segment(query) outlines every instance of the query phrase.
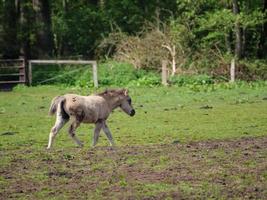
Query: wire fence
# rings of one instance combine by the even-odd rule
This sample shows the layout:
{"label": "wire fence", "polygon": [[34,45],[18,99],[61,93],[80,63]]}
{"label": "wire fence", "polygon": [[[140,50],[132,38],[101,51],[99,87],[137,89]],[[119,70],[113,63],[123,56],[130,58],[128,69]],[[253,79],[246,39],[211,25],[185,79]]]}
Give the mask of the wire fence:
{"label": "wire fence", "polygon": [[56,80],[67,76],[76,72],[83,70],[83,68],[78,68],[80,69],[71,70],[73,71],[66,72],[62,74],[57,75],[51,78],[46,79],[42,81],[37,81],[36,84],[41,84],[53,81],[54,80]]}
{"label": "wire fence", "polygon": [[82,77],[86,77],[86,79],[89,83],[90,79],[92,82],[92,71],[90,67],[78,67],[77,65],[73,66],[65,65],[64,66],[58,65],[49,65],[45,66],[35,65],[33,69],[32,70],[32,79],[33,85],[50,84],[57,84],[55,83],[62,84],[73,85],[78,80]]}

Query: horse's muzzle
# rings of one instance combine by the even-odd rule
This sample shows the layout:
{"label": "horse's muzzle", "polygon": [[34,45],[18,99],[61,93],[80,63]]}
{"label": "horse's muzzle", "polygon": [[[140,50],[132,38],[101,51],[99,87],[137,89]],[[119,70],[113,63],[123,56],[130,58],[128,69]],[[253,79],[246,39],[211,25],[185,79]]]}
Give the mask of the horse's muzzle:
{"label": "horse's muzzle", "polygon": [[130,116],[134,116],[135,114],[135,110],[133,110],[135,109],[131,110]]}

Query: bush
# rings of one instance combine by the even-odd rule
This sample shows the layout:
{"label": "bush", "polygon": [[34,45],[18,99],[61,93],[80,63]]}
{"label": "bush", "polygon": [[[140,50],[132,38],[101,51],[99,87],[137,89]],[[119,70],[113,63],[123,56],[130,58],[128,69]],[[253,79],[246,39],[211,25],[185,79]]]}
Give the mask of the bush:
{"label": "bush", "polygon": [[104,64],[100,65],[99,70],[99,84],[102,86],[152,86],[159,85],[160,83],[160,77],[157,73],[153,72],[149,72],[145,70],[141,69],[134,69],[132,65],[125,63],[109,62]]}
{"label": "bush", "polygon": [[171,85],[183,86],[190,85],[204,85],[213,84],[215,82],[213,78],[211,76],[205,75],[178,75],[170,78],[169,81]]}
{"label": "bush", "polygon": [[[160,85],[161,81],[160,75],[155,72],[149,72],[145,70],[141,69],[135,69],[131,64],[109,61],[98,65],[98,82],[101,87],[108,87],[112,86],[116,87],[135,86],[148,86],[152,87],[153,86]],[[91,70],[82,70],[75,73],[76,74],[71,74],[71,77],[59,79],[57,79],[57,83],[80,87],[93,87],[92,72]],[[59,71],[53,73],[55,74],[61,74],[63,77],[66,71]]]}
{"label": "bush", "polygon": [[[78,65],[77,66],[73,65],[49,65],[45,66],[45,65],[40,66],[36,65],[33,69],[32,74],[33,85],[46,84],[58,84],[75,85],[77,81],[77,80],[91,72],[89,72],[88,67],[86,71],[84,68],[84,66]],[[87,76],[91,77],[90,75]]]}
{"label": "bush", "polygon": [[252,81],[259,80],[267,80],[267,61],[265,60],[261,60],[257,59],[259,60],[252,60],[254,61],[248,60],[246,60],[240,61],[240,63],[237,68],[237,78],[244,80]]}
{"label": "bush", "polygon": [[99,67],[98,73],[99,77],[99,84],[102,86],[110,86],[108,85],[120,86],[127,85],[130,81],[135,80],[137,79],[136,72],[136,71],[130,64],[113,62],[106,62],[108,63],[101,64]]}

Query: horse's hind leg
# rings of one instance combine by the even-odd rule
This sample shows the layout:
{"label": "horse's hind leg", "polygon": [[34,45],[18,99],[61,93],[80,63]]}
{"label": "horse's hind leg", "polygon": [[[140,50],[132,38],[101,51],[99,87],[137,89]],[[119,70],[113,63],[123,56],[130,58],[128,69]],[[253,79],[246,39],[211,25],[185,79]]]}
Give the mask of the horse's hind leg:
{"label": "horse's hind leg", "polygon": [[111,146],[114,146],[114,143],[112,135],[105,121],[103,124],[103,130],[107,137],[109,141]]}
{"label": "horse's hind leg", "polygon": [[57,116],[55,124],[51,130],[50,132],[48,145],[47,148],[48,149],[50,149],[52,145],[54,139],[56,135],[59,131],[64,125],[65,124],[69,121],[68,120],[67,118],[63,118],[61,114],[59,113],[57,113]]}
{"label": "horse's hind leg", "polygon": [[80,140],[76,137],[75,132],[75,130],[79,127],[80,123],[76,121],[72,122],[72,123],[69,128],[68,133],[69,131],[69,134],[74,141],[81,147],[84,145],[80,142]]}

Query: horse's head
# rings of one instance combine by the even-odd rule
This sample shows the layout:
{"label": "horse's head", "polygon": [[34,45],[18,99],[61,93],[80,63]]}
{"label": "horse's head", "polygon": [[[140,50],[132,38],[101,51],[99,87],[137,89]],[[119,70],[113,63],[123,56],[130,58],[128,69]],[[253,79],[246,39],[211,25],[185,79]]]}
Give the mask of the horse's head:
{"label": "horse's head", "polygon": [[131,98],[128,93],[128,90],[126,89],[110,89],[98,94],[100,96],[101,96],[111,103],[112,110],[113,109],[119,107],[127,114],[131,116],[133,116],[135,115],[135,111],[133,107],[132,106],[132,102]]}
{"label": "horse's head", "polygon": [[133,107],[132,106],[132,102],[131,98],[128,94],[128,90],[127,89],[123,89],[122,92],[121,102],[120,106],[123,111],[127,114],[131,116],[134,116],[135,115],[135,111]]}

